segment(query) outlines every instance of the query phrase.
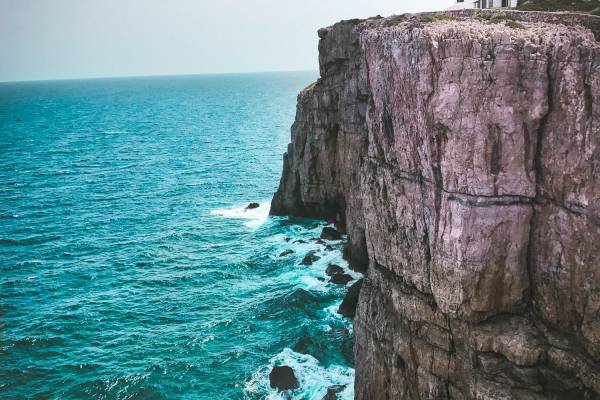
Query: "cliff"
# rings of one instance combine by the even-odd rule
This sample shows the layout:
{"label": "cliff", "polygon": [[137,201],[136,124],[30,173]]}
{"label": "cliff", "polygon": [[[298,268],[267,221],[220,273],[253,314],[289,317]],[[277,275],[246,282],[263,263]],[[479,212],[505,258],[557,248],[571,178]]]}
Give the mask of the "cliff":
{"label": "cliff", "polygon": [[297,112],[280,185],[272,203],[272,213],[329,218],[349,234],[348,257],[355,268],[366,270],[355,319],[356,399],[600,399],[600,44],[594,37],[600,30],[600,18],[586,15],[514,12],[463,12],[345,21],[319,31],[320,79],[299,94]]}

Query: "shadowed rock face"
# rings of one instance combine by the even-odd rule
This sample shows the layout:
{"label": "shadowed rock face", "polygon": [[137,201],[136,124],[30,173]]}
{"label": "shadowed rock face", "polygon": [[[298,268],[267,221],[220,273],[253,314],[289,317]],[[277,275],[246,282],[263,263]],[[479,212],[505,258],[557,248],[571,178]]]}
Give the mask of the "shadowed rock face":
{"label": "shadowed rock face", "polygon": [[348,256],[352,264],[368,264],[355,316],[356,399],[600,399],[600,46],[591,30],[571,22],[586,23],[597,35],[600,18],[538,13],[509,13],[522,22],[515,28],[477,18],[463,12],[440,18],[399,17],[343,22],[319,31],[321,78],[299,95],[297,112],[280,185],[272,204],[272,213],[320,217],[332,220],[349,236]]}

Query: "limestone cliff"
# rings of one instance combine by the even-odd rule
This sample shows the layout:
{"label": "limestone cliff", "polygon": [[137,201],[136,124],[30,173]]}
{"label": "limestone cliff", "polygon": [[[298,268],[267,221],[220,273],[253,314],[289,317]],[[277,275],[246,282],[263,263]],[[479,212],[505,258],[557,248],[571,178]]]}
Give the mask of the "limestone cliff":
{"label": "limestone cliff", "polygon": [[596,39],[600,25],[599,17],[570,14],[516,13],[466,12],[345,21],[319,31],[321,78],[299,95],[297,114],[279,188],[272,203],[272,213],[312,216],[332,219],[349,234],[348,258],[356,268],[367,268],[355,319],[356,397],[362,399],[600,399],[600,44]]}

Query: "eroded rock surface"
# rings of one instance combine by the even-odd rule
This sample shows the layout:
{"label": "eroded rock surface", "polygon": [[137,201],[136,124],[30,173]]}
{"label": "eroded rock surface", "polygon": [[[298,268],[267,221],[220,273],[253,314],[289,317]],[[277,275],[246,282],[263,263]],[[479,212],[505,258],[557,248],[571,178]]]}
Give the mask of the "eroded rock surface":
{"label": "eroded rock surface", "polygon": [[345,21],[319,31],[321,78],[299,95],[297,114],[279,188],[272,203],[272,213],[310,216],[331,219],[349,236],[348,257],[352,265],[368,266],[355,317],[356,399],[600,399],[600,44],[595,38],[600,28],[600,17],[555,14],[510,12],[508,17],[491,22],[490,14],[459,13],[453,14]]}

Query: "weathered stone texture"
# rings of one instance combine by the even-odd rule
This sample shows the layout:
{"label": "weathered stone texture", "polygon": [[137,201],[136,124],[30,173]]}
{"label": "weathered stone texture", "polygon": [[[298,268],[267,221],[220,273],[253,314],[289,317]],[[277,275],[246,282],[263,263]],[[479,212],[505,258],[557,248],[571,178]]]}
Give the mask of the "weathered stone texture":
{"label": "weathered stone texture", "polygon": [[[511,27],[462,12],[449,17],[400,17],[347,21],[319,31],[321,78],[301,93],[281,182],[272,204],[272,213],[321,217],[333,220],[349,234],[348,258],[357,267],[368,265],[355,317],[356,397],[362,399],[600,399],[600,44],[596,40],[600,18],[538,13],[515,13],[523,26]],[[573,22],[586,23],[592,31]]]}

